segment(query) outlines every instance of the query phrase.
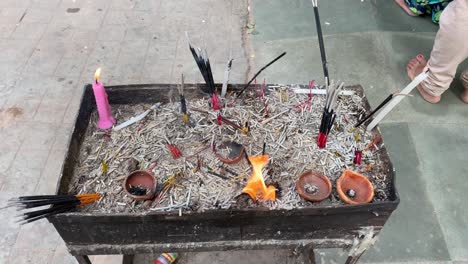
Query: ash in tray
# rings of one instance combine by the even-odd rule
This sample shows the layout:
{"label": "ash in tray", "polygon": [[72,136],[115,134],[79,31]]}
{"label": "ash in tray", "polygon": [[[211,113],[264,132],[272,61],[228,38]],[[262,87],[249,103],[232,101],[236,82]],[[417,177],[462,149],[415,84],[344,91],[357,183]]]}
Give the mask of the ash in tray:
{"label": "ash in tray", "polygon": [[[249,135],[224,122],[219,126],[217,113],[208,107],[209,98],[188,99],[189,126],[185,124],[181,116],[179,101],[163,104],[137,123],[118,131],[102,131],[97,128],[97,113],[93,112],[80,152],[79,160],[69,191],[81,193],[100,193],[103,197],[100,201],[80,210],[91,212],[118,212],[181,211],[258,207],[267,207],[271,209],[287,209],[334,204],[342,204],[334,187],[331,197],[321,202],[312,203],[300,198],[295,189],[296,178],[303,172],[310,169],[320,171],[334,183],[346,168],[365,174],[374,185],[375,191],[374,201],[387,200],[389,195],[388,187],[391,183],[388,160],[381,154],[381,139],[377,139],[374,134],[364,132],[364,127],[353,131],[353,127],[365,112],[361,95],[339,95],[340,109],[325,149],[318,149],[316,141],[325,102],[325,95],[313,95],[309,105],[303,103],[308,100],[308,94],[296,94],[288,86],[271,86],[263,99],[259,98],[254,88],[233,106],[222,108],[222,116],[243,128],[247,121],[251,130]],[[221,162],[218,156],[234,159],[240,151],[239,145],[225,143],[233,141],[242,144],[249,156],[261,155],[265,143],[265,154],[269,156],[269,164],[262,170],[266,185],[277,187],[276,201],[255,202],[242,192],[253,170],[244,155],[238,163],[228,164]],[[126,175],[135,170],[150,170],[158,182],[155,200],[145,202],[135,201],[126,195],[122,185]],[[112,109],[118,124],[149,109],[151,104],[135,105],[113,105]],[[356,145],[363,150],[362,165],[353,164]],[[180,149],[182,157],[174,159],[167,142]],[[217,146],[218,157],[213,151],[213,146]],[[265,104],[269,110],[266,118]]]}

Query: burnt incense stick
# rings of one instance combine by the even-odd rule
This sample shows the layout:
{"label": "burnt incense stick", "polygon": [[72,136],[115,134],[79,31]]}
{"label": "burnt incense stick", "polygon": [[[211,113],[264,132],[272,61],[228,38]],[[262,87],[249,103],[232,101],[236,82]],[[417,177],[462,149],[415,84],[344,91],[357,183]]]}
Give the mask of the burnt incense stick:
{"label": "burnt incense stick", "polygon": [[252,166],[252,164],[249,158],[249,156],[247,152],[247,150],[244,151],[244,156],[248,163],[251,168]]}
{"label": "burnt incense stick", "polygon": [[229,180],[230,178],[215,172],[210,169],[205,170],[210,174],[218,177],[225,180]]}
{"label": "burnt incense stick", "polygon": [[284,52],[278,56],[266,65],[259,70],[250,80],[237,95],[235,99],[237,99],[250,85],[263,70],[264,70],[277,61],[285,55],[286,55],[286,52]]}
{"label": "burnt incense stick", "polygon": [[249,132],[249,130],[247,126],[245,127],[244,128],[230,120],[221,115],[221,113],[219,113],[217,119],[218,125],[221,125],[223,122],[227,124],[245,134],[248,134]]}
{"label": "burnt incense stick", "polygon": [[223,84],[222,82],[221,97],[224,98],[225,98],[227,90],[227,86],[229,81],[229,77],[232,65],[233,58],[230,58],[226,66],[226,68],[224,73]]}
{"label": "burnt incense stick", "polygon": [[395,94],[390,94],[387,98],[374,109],[370,114],[365,117],[354,126],[356,128],[363,124],[366,121],[371,117],[384,106],[392,99],[393,99],[394,95]]}
{"label": "burnt incense stick", "polygon": [[320,19],[318,7],[318,0],[312,0],[312,2],[314,9],[314,14],[318,39],[321,57],[323,70],[325,79],[327,84],[328,84],[329,80],[330,80],[328,70],[326,55],[324,43],[323,36]]}
{"label": "burnt incense stick", "polygon": [[264,142],[263,145],[262,151],[262,155],[265,155],[266,151],[266,142]]}
{"label": "burnt incense stick", "polygon": [[180,97],[181,110],[183,122],[186,124],[188,123],[189,119],[187,112],[187,105],[186,100],[184,94],[184,76],[185,75],[181,74],[181,84],[182,85],[178,86],[179,97]]}
{"label": "burnt incense stick", "polygon": [[240,174],[226,167],[221,167],[227,172],[234,176],[238,176]]}

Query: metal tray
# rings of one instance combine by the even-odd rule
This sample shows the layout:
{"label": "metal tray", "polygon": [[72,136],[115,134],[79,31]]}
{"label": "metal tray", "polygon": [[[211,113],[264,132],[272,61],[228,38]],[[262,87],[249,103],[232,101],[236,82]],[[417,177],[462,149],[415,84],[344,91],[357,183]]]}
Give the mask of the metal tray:
{"label": "metal tray", "polygon": [[[399,197],[394,183],[395,175],[387,152],[384,148],[381,155],[388,160],[391,181],[389,201],[372,203],[363,205],[338,205],[287,210],[263,210],[259,209],[219,210],[206,211],[201,213],[188,212],[180,216],[176,213],[154,212],[135,214],[115,214],[74,212],[64,213],[49,217],[49,221],[53,224],[66,243],[72,254],[76,255],[99,254],[129,254],[155,252],[159,250],[180,250],[184,251],[214,249],[220,250],[248,248],[256,248],[279,245],[281,241],[287,244],[292,241],[315,240],[319,246],[348,246],[362,228],[371,227],[377,234],[399,203]],[[68,144],[68,150],[57,187],[57,194],[67,193],[68,187],[76,162],[84,135],[88,126],[91,114],[95,109],[95,103],[91,85],[87,84],[84,89],[79,111],[76,117],[73,133]],[[111,104],[126,104],[166,102],[169,89],[175,89],[175,84],[143,84],[139,85],[108,86],[106,88]],[[201,90],[205,84],[186,84],[185,94],[187,98],[203,96]],[[363,89],[359,86],[351,86],[346,89],[353,89],[362,95]],[[230,85],[229,89],[239,89],[243,85]],[[365,108],[369,111],[370,107],[365,97],[364,100]],[[380,133],[377,128],[372,133]]]}

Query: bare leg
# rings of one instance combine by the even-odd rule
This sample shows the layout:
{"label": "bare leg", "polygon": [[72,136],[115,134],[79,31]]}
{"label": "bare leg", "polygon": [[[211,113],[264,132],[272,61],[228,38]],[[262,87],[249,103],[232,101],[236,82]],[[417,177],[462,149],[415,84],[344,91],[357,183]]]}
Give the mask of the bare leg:
{"label": "bare leg", "polygon": [[[412,59],[411,59],[407,65],[407,72],[410,79],[412,80],[423,71],[427,64],[427,62],[423,55],[419,55]],[[434,104],[439,102],[441,100],[441,96],[434,96],[426,92],[424,87],[423,87],[421,83],[417,88],[420,94],[426,101]]]}
{"label": "bare leg", "polygon": [[409,8],[404,1],[405,0],[395,0],[395,4],[396,3],[410,16],[418,16],[418,15],[412,12]]}

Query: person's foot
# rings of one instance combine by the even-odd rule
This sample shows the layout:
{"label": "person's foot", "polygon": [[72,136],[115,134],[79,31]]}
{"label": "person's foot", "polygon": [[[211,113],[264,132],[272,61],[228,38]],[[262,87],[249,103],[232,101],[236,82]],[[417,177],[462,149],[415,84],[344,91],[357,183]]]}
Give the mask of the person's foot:
{"label": "person's foot", "polygon": [[466,69],[462,74],[461,78],[460,78],[462,83],[463,89],[464,87],[462,94],[461,93],[461,98],[463,102],[468,104],[468,69]]}
{"label": "person's foot", "polygon": [[396,3],[410,16],[418,16],[418,15],[412,12],[406,4],[404,0],[395,0]]}
{"label": "person's foot", "polygon": [[[427,62],[423,55],[419,54],[415,58],[411,59],[407,65],[407,72],[410,79],[413,80],[417,76],[423,71],[427,64]],[[426,101],[434,104],[440,102],[441,98],[441,96],[434,96],[425,91],[424,86],[423,88],[421,84],[416,87],[423,98]]]}
{"label": "person's foot", "polygon": [[463,101],[463,102],[468,104],[468,89],[465,88],[463,93],[462,94],[461,98]]}

